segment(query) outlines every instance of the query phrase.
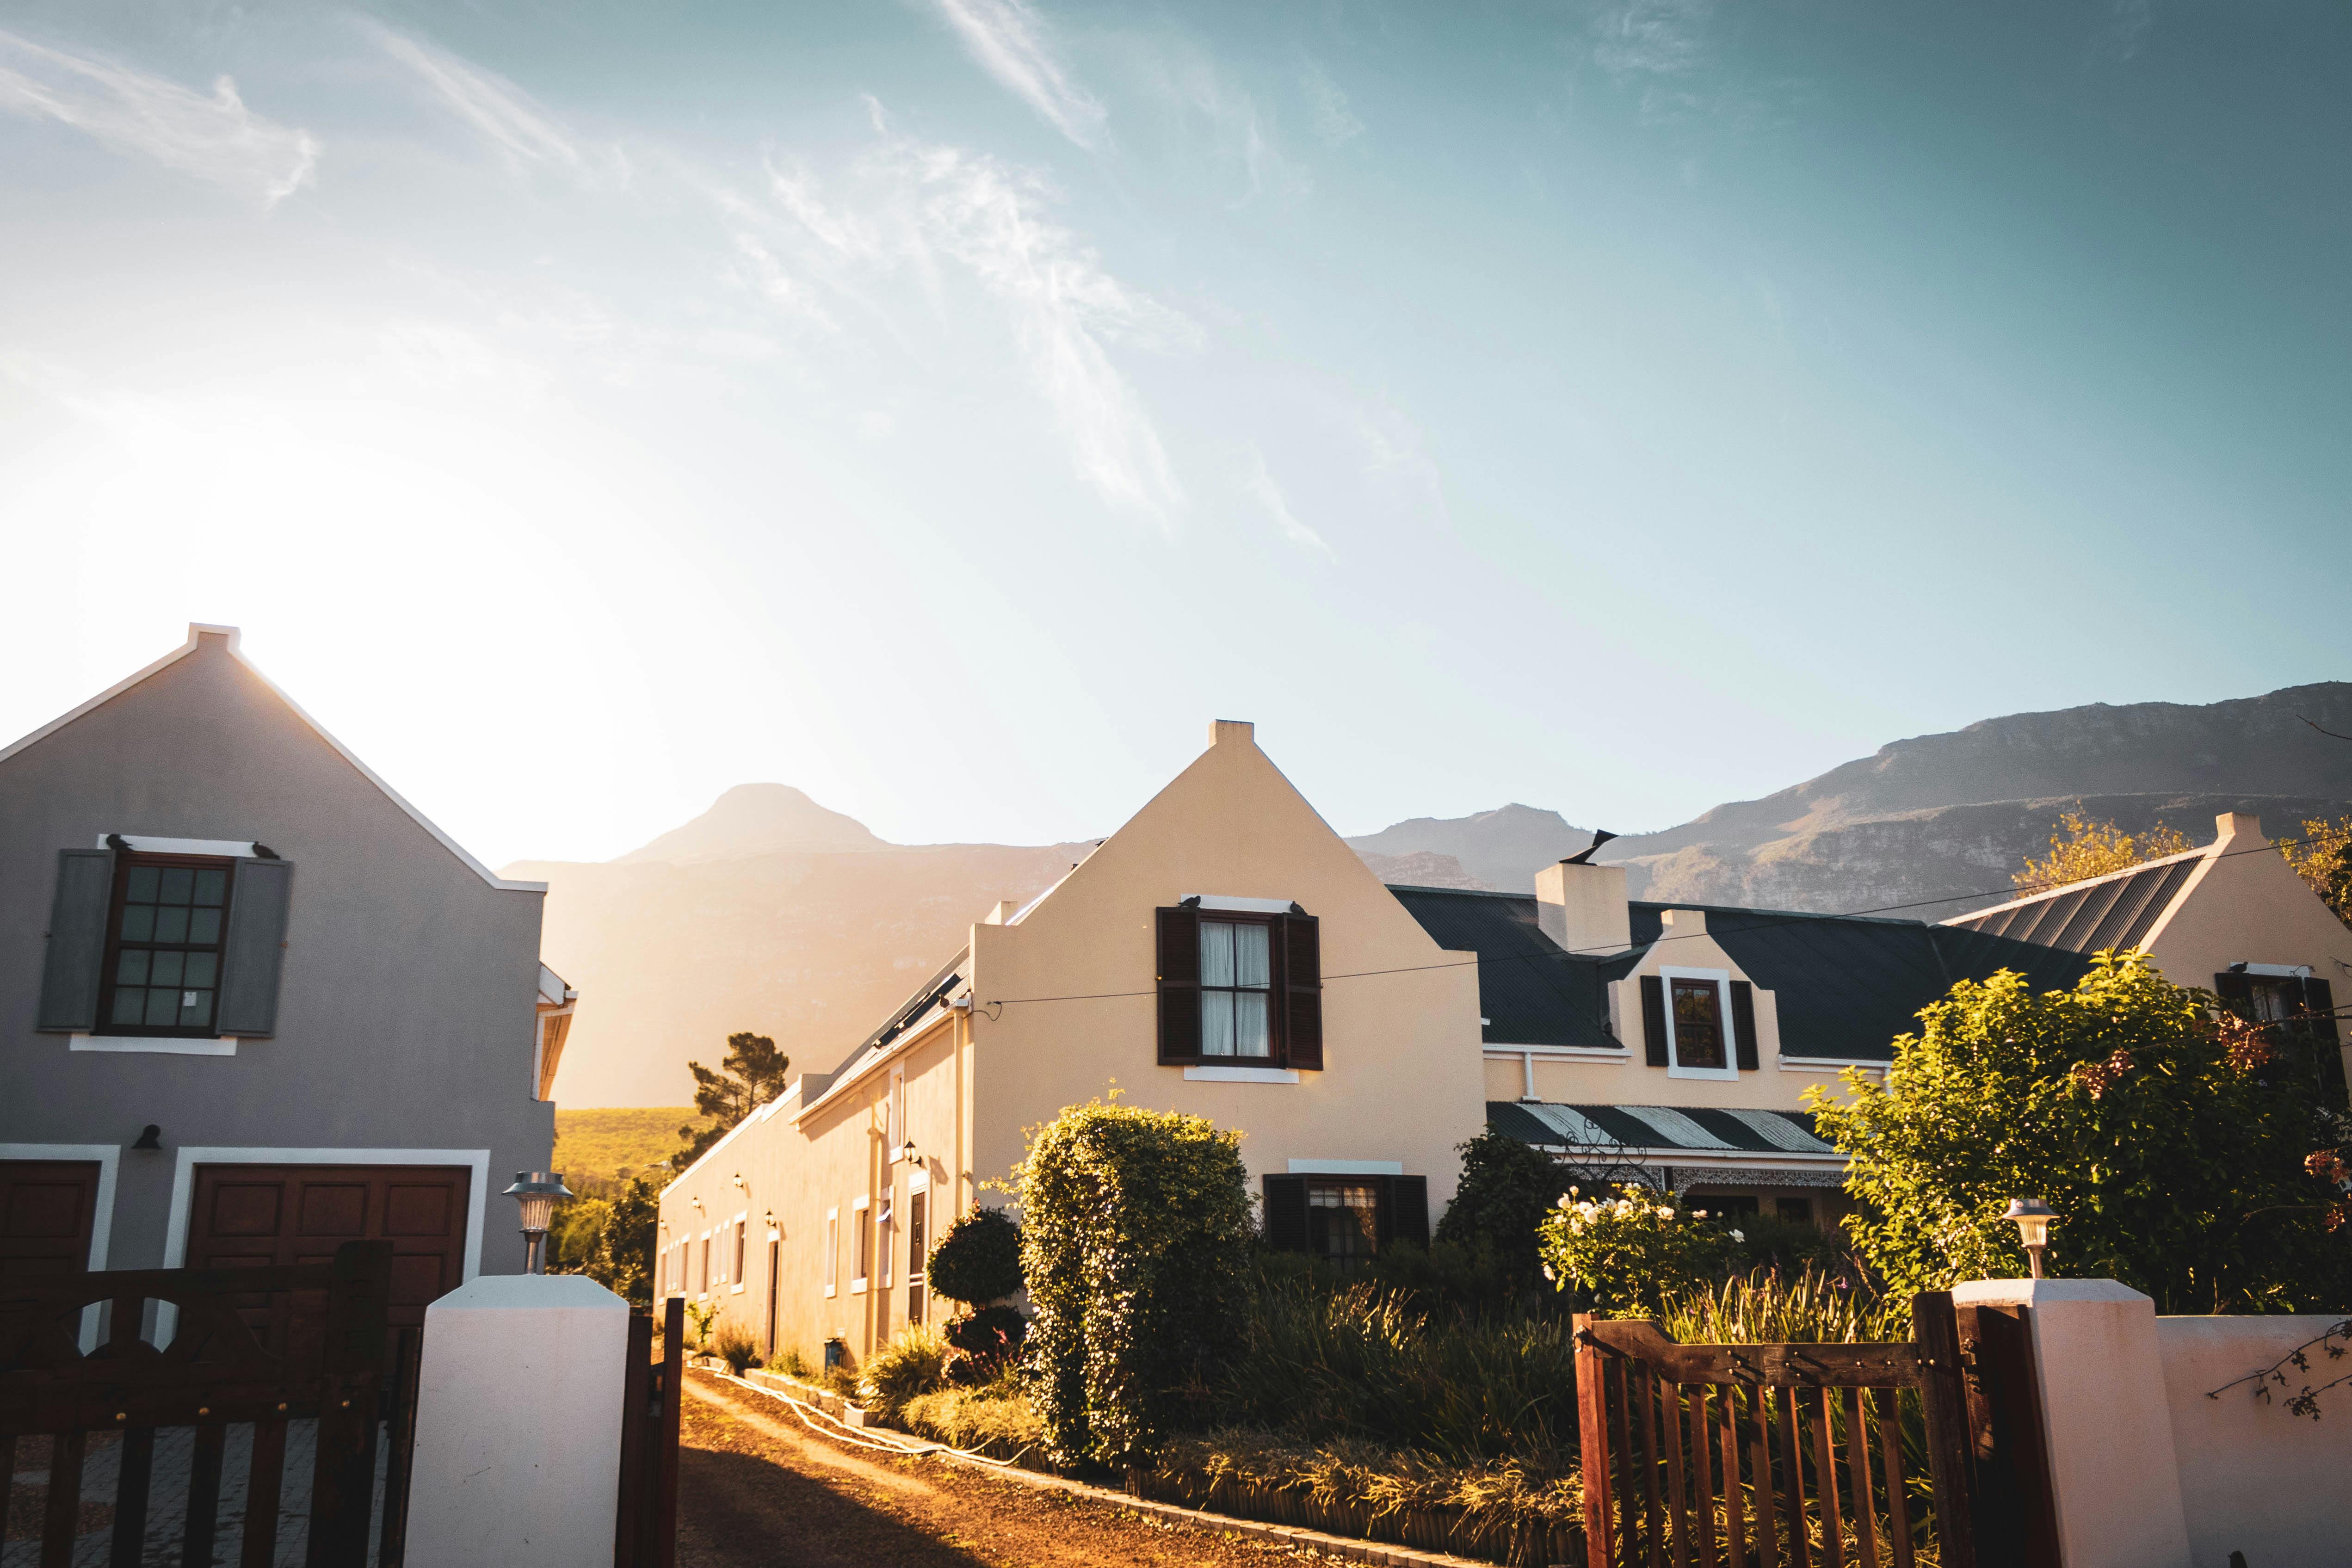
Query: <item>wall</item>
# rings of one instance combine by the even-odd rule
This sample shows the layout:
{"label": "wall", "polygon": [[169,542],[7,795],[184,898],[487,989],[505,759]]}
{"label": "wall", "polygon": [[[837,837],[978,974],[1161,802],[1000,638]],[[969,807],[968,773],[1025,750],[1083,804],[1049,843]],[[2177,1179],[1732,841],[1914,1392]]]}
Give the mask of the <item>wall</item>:
{"label": "wall", "polygon": [[2244,1385],[2210,1400],[2205,1394],[2264,1366],[2344,1320],[2340,1316],[2158,1317],[2157,1340],[2194,1568],[2227,1568],[2231,1551],[2242,1551],[2252,1568],[2345,1562],[2352,1532],[2352,1384],[2321,1394],[2322,1420],[2294,1416],[2284,1407],[2287,1395],[2305,1385],[2326,1383],[2352,1370],[2352,1358],[2333,1362],[2314,1352],[2310,1373],[2286,1369],[2292,1384],[2263,1403]]}
{"label": "wall", "polygon": [[[552,1105],[532,1099],[541,892],[493,887],[373,784],[230,651],[227,637],[207,633],[194,650],[0,763],[0,1042],[11,1092],[0,1096],[0,1142],[124,1145],[108,1261],[115,1268],[161,1266],[176,1148],[186,1146],[487,1149],[490,1184],[480,1262],[484,1272],[519,1272],[524,1258],[511,1205],[496,1194],[516,1169],[544,1169],[552,1152]],[[92,847],[104,833],[262,841],[296,864],[275,1037],[240,1041],[233,1057],[71,1052],[68,1037],[33,1030],[58,849]],[[162,1126],[163,1153],[127,1151],[146,1122]]]}

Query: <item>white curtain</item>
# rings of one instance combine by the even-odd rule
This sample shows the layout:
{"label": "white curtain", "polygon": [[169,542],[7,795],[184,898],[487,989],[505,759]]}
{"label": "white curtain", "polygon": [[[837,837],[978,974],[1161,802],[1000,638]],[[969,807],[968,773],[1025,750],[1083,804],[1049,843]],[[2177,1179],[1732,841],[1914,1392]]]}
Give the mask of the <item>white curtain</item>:
{"label": "white curtain", "polygon": [[1204,921],[1202,924],[1202,1055],[1264,1058],[1270,1056],[1269,999],[1270,973],[1270,927],[1265,924]]}

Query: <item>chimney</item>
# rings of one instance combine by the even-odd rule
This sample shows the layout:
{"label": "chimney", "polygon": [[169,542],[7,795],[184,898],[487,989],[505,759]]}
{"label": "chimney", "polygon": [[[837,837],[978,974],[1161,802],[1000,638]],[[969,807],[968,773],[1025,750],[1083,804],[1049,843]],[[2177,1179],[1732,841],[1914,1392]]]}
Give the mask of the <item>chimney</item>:
{"label": "chimney", "polygon": [[1229,741],[1238,741],[1254,744],[1254,722],[1216,719],[1212,724],[1210,741],[1213,747]]}
{"label": "chimney", "polygon": [[1590,954],[1620,952],[1631,946],[1626,868],[1561,861],[1537,873],[1535,882],[1539,930],[1563,948]]}
{"label": "chimney", "polygon": [[2218,842],[2226,843],[2235,839],[2244,839],[2234,847],[2242,848],[2258,847],[2265,842],[2258,815],[2231,812],[2217,815],[2215,821]]}
{"label": "chimney", "polygon": [[1000,900],[981,923],[994,925],[1007,925],[1022,906],[1015,900]]}

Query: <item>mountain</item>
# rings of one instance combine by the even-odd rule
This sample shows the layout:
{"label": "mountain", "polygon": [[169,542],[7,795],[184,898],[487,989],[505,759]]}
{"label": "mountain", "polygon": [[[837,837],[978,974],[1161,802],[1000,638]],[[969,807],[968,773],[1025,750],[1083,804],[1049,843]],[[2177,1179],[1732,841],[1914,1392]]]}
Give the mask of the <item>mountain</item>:
{"label": "mountain", "polygon": [[[2352,683],[2326,682],[2210,704],[2096,705],[1987,720],[1956,731],[1904,740],[1760,800],[1724,804],[1679,826],[1615,839],[1594,858],[1627,867],[1634,897],[1823,911],[1909,906],[1918,918],[1939,919],[2001,900],[2025,855],[2042,851],[2063,812],[2077,807],[2137,832],[2162,821],[2205,843],[2215,814],[2235,810],[2259,815],[2271,837],[2291,836],[2303,819],[2352,811],[2352,746],[2310,726],[2352,734]],[[1525,889],[1558,842],[1584,845],[1556,814],[1516,805],[1463,819],[1416,819],[1350,842],[1368,858],[1453,853],[1477,879],[1511,890]],[[1537,824],[1560,826],[1549,838]]]}
{"label": "mountain", "polygon": [[829,1070],[963,942],[968,927],[1002,900],[1027,900],[1066,872],[1090,846],[892,845],[787,785],[753,784],[730,790],[703,816],[609,863],[517,862],[500,875],[548,882],[541,955],[583,994],[560,1070],[557,1091],[565,1107],[674,1106],[692,1100],[688,1060],[717,1066],[732,1031],[772,1036],[800,1069]]}
{"label": "mountain", "polygon": [[1455,872],[1471,879],[1467,883],[1429,882],[1418,885],[1486,887],[1517,891],[1527,887],[1534,870],[1585,848],[1591,842],[1591,830],[1570,826],[1557,812],[1515,804],[1467,817],[1453,819],[1416,818],[1396,824],[1380,832],[1346,840],[1389,881],[1412,881],[1412,876],[1391,875],[1381,862],[1429,854],[1455,860]]}

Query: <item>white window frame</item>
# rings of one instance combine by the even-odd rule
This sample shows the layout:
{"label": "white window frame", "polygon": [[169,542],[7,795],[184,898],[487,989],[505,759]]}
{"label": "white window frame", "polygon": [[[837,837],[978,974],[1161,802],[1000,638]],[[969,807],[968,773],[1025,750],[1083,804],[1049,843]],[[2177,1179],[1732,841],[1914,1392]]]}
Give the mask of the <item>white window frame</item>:
{"label": "white window frame", "polygon": [[[852,1203],[852,1247],[854,1251],[862,1246],[869,1233],[866,1228],[868,1222],[866,1217],[872,1207],[869,1195],[859,1195]],[[851,1295],[861,1295],[867,1292],[870,1282],[868,1277],[862,1274],[853,1274],[849,1287]],[[871,1259],[859,1259],[861,1263]]]}
{"label": "white window frame", "polygon": [[[1738,1047],[1729,1000],[1730,973],[1727,970],[1672,967],[1662,967],[1657,973],[1664,991],[1663,1010],[1667,1038],[1668,1074],[1672,1078],[1735,1082],[1739,1079]],[[1716,987],[1725,1047],[1726,1066],[1722,1068],[1685,1068],[1679,1063],[1673,997],[1674,980],[1713,982]]]}
{"label": "white window frame", "polygon": [[747,1287],[747,1279],[730,1277],[735,1273],[735,1253],[740,1250],[743,1265],[742,1273],[748,1276],[750,1258],[749,1248],[748,1211],[740,1211],[733,1220],[728,1265],[730,1276],[729,1282],[730,1294],[742,1294]]}
{"label": "white window frame", "polygon": [[840,1257],[840,1208],[835,1205],[825,1212],[825,1254],[823,1279],[823,1294],[826,1299],[837,1296]]}

